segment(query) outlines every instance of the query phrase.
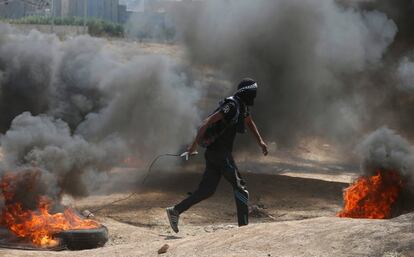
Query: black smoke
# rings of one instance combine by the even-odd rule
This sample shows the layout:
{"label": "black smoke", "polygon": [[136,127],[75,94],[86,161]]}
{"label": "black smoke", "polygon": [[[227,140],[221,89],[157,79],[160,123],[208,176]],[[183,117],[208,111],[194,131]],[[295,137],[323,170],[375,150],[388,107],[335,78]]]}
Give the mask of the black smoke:
{"label": "black smoke", "polygon": [[197,104],[200,93],[188,78],[186,70],[178,61],[161,54],[150,54],[140,50],[136,45],[122,42],[112,42],[87,36],[69,37],[63,40],[53,35],[44,34],[34,30],[29,33],[24,33],[4,24],[0,24],[0,129],[2,133],[0,137],[2,156],[0,175],[11,171],[17,173],[35,169],[37,178],[43,178],[50,182],[38,183],[40,190],[45,184],[49,188],[39,192],[47,191],[50,198],[59,198],[63,193],[78,197],[87,195],[93,191],[105,177],[105,173],[115,166],[122,165],[125,158],[130,157],[145,161],[160,153],[179,151],[182,146],[190,141],[199,120]]}
{"label": "black smoke", "polygon": [[[286,145],[294,145],[304,137],[321,137],[345,145],[352,145],[358,141],[361,135],[380,126],[387,125],[407,133],[413,128],[409,113],[413,110],[412,94],[401,90],[397,73],[398,65],[407,50],[412,38],[412,1],[290,1],[286,0],[270,1],[207,1],[180,14],[177,18],[180,30],[181,40],[185,44],[190,62],[200,67],[210,67],[215,70],[218,78],[225,78],[235,86],[242,77],[254,77],[259,83],[257,104],[253,109],[253,115],[268,140],[273,140]],[[404,51],[398,50],[402,46]]]}

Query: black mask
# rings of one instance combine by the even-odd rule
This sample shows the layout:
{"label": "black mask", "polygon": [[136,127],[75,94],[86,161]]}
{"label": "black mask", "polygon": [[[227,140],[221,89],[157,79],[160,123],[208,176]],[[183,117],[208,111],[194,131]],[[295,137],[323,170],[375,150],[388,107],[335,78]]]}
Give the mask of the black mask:
{"label": "black mask", "polygon": [[258,87],[257,83],[253,80],[249,78],[247,78],[242,80],[239,84],[236,92],[235,95],[236,96],[243,101],[244,104],[248,106],[252,106],[254,105],[254,101],[256,96]]}
{"label": "black mask", "polygon": [[254,91],[252,90],[253,91],[248,91],[244,93],[241,97],[244,102],[247,106],[252,106],[254,105],[254,101],[257,93],[254,89]]}
{"label": "black mask", "polygon": [[236,96],[243,101],[244,104],[248,106],[253,106],[254,104],[254,102],[257,92],[256,90],[248,90],[243,92],[237,93],[234,95]]}

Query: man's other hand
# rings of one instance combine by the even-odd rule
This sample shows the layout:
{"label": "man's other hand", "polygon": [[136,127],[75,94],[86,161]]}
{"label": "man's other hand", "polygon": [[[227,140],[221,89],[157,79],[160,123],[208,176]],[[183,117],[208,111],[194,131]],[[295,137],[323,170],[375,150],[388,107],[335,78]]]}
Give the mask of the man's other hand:
{"label": "man's other hand", "polygon": [[197,152],[196,149],[197,151],[197,145],[198,144],[194,143],[192,144],[189,146],[188,146],[187,150],[190,155]]}

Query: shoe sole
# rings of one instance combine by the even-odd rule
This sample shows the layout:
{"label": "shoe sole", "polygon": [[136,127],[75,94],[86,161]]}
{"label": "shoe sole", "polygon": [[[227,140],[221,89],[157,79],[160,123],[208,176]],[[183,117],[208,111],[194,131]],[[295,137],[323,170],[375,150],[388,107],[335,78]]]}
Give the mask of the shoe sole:
{"label": "shoe sole", "polygon": [[177,232],[178,234],[179,230],[178,228],[176,229],[175,230],[171,220],[171,216],[169,210],[168,209],[166,210],[168,218],[170,225],[170,226],[176,234]]}

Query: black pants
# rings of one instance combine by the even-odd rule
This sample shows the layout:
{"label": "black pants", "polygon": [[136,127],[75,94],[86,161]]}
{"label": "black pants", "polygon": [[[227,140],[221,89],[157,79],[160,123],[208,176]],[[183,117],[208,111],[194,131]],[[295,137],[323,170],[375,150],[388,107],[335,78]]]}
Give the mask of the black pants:
{"label": "black pants", "polygon": [[205,154],[206,164],[206,168],[201,181],[196,191],[174,207],[179,213],[181,213],[187,210],[192,206],[213,195],[222,176],[232,185],[237,209],[238,223],[239,226],[248,225],[248,204],[249,194],[245,186],[245,183],[242,179],[231,154],[224,154],[212,152],[207,150]]}

